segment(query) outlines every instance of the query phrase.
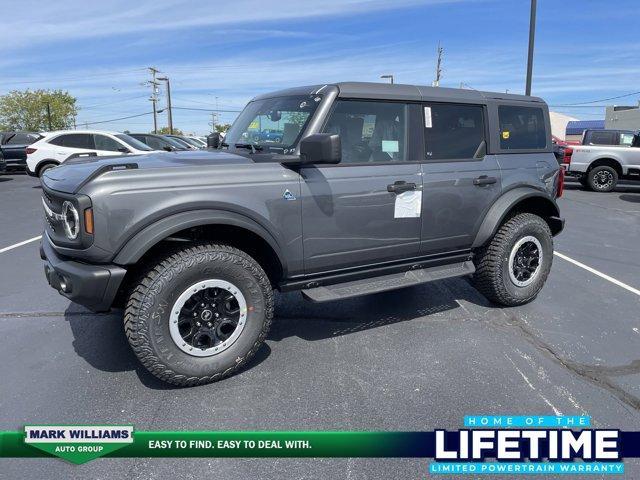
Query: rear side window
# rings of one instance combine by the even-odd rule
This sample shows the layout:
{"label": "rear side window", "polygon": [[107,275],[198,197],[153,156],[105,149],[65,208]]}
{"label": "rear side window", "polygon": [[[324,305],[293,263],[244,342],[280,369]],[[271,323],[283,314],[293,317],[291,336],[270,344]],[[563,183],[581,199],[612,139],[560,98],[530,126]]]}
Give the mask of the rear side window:
{"label": "rear side window", "polygon": [[586,132],[584,144],[589,145],[613,145],[617,144],[617,132],[613,131],[589,131]]}
{"label": "rear side window", "polygon": [[547,142],[547,135],[545,125],[544,116],[542,108],[502,105],[498,107],[498,112],[500,128],[500,148],[505,150],[542,149],[546,148]]}
{"label": "rear side window", "polygon": [[620,136],[620,145],[625,146],[632,146],[634,142],[634,139],[635,135],[630,133],[621,133]]}
{"label": "rear side window", "polygon": [[479,105],[433,104],[424,107],[425,131],[425,150],[427,160],[467,159],[482,158],[485,150],[485,132],[483,107]]}
{"label": "rear side window", "polygon": [[55,145],[71,148],[86,149],[93,149],[95,148],[92,134],[64,134],[66,135],[61,135],[49,141],[48,143]]}

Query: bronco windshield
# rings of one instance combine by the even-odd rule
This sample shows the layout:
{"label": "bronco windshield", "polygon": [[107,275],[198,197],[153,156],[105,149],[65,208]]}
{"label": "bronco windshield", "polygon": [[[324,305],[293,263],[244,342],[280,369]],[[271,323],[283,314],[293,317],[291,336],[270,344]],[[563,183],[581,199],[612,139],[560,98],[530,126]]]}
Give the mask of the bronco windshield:
{"label": "bronco windshield", "polygon": [[238,147],[246,147],[251,146],[262,151],[285,154],[292,153],[301,135],[321,100],[321,95],[300,95],[269,98],[250,102],[237,118],[225,137],[223,146]]}

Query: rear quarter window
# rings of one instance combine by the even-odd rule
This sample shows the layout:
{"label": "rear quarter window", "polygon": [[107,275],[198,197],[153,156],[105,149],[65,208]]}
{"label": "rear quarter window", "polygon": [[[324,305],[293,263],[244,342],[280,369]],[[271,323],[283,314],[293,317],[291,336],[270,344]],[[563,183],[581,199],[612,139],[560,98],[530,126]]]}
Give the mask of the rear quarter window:
{"label": "rear quarter window", "polygon": [[543,109],[538,107],[531,107],[504,105],[498,106],[498,113],[500,129],[500,148],[504,150],[530,150],[545,149],[547,145],[547,134],[545,124]]}

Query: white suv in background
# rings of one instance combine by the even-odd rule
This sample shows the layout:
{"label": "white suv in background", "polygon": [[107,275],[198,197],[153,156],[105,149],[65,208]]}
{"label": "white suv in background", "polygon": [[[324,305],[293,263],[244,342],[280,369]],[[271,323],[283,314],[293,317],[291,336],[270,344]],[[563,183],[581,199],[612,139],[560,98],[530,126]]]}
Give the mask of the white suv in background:
{"label": "white suv in background", "polygon": [[125,134],[101,131],[78,130],[66,130],[45,133],[43,138],[32,144],[26,149],[27,157],[27,173],[32,176],[41,176],[43,172],[73,158],[95,156],[109,156],[129,154],[145,154],[153,150],[143,143]]}

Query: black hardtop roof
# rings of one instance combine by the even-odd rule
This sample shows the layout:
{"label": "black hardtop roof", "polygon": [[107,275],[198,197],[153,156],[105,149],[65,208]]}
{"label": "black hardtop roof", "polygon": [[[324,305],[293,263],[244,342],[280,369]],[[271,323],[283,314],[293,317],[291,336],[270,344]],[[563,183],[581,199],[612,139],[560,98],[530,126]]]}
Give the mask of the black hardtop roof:
{"label": "black hardtop roof", "polygon": [[291,95],[309,95],[320,93],[329,87],[337,87],[339,97],[346,98],[381,99],[415,101],[439,101],[482,102],[489,100],[499,100],[544,103],[541,98],[531,96],[494,92],[488,92],[469,89],[437,87],[369,82],[338,82],[340,83],[314,85],[297,87],[271,92],[257,96],[252,100]]}

